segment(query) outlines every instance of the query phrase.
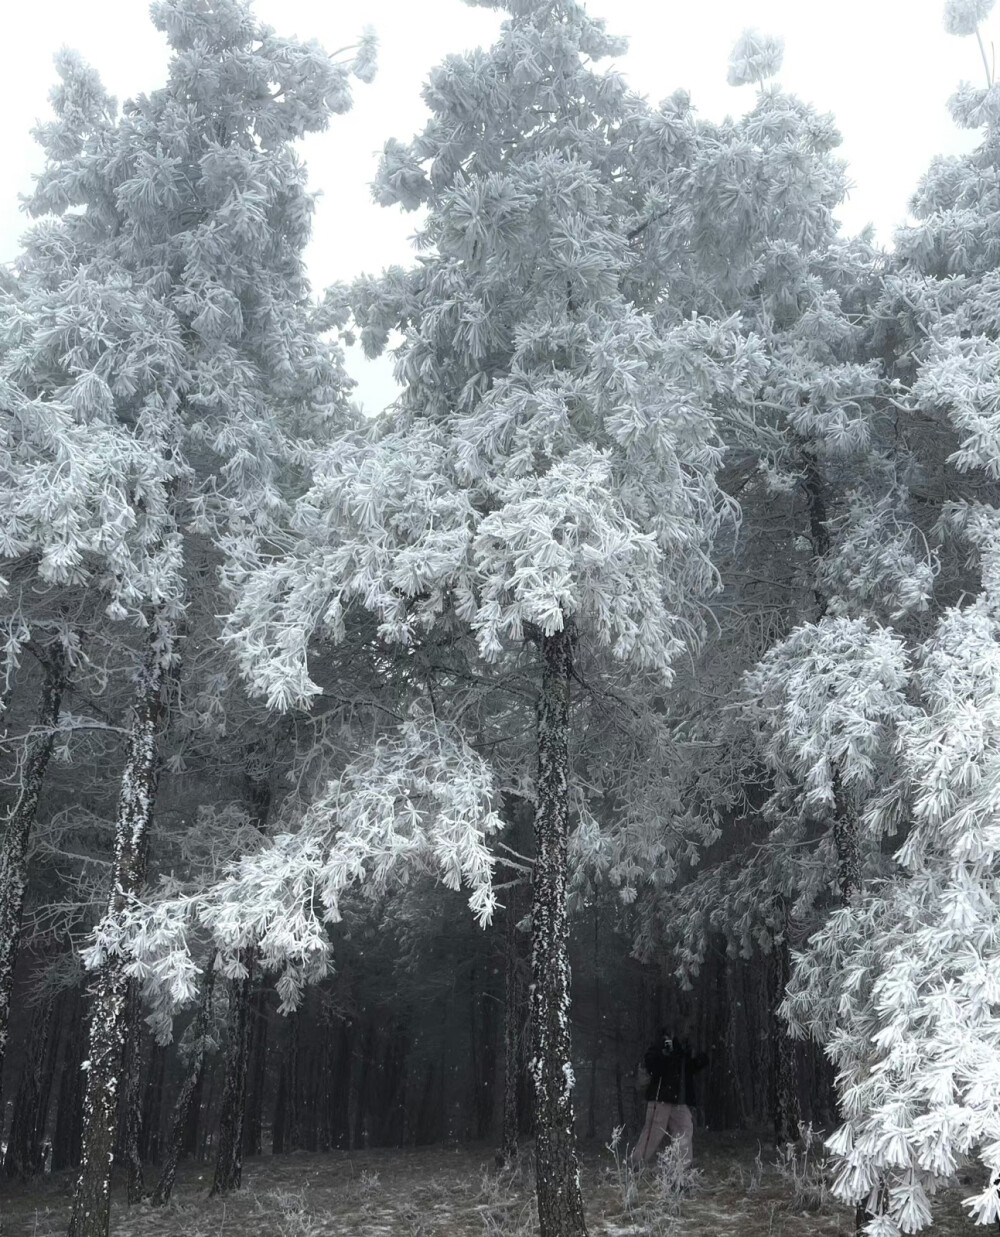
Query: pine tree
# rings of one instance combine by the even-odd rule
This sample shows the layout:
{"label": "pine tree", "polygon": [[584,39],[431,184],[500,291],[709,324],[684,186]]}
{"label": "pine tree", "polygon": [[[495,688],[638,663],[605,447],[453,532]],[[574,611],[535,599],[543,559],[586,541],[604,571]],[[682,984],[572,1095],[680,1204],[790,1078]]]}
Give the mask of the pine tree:
{"label": "pine tree", "polygon": [[0,505],[4,555],[12,560],[34,555],[38,581],[49,590],[86,583],[103,591],[110,620],[131,619],[143,631],[116,821],[112,893],[98,935],[100,964],[94,983],[83,1164],[71,1226],[76,1237],[107,1233],[111,1158],[127,1001],[125,961],[115,945],[116,924],[142,887],[158,771],[157,737],[175,673],[186,594],[186,560],[191,538],[253,538],[266,531],[281,508],[295,438],[325,430],[343,410],[346,385],[338,356],[321,342],[313,326],[301,254],[309,233],[310,201],[292,142],[350,106],[349,73],[370,74],[370,41],[350,63],[333,62],[318,46],[281,39],[255,21],[243,0],[165,0],[151,8],[173,51],[167,86],[117,109],[91,70],[69,52],[58,58],[61,83],[52,96],[57,119],[37,131],[48,160],[28,207],[40,220],[30,232],[5,326],[8,337],[2,376],[13,416],[7,445],[9,478]]}
{"label": "pine tree", "polygon": [[[837,1066],[843,1123],[829,1141],[839,1169],[834,1192],[868,1211],[866,1232],[881,1237],[920,1230],[932,1222],[932,1196],[966,1156],[978,1157],[988,1173],[981,1192],[965,1201],[975,1222],[992,1225],[1000,1215],[1000,1167],[993,1074],[999,1031],[992,991],[998,911],[995,886],[992,790],[996,677],[996,556],[998,519],[991,493],[999,467],[994,432],[998,362],[996,299],[1000,206],[997,189],[999,95],[988,62],[986,88],[962,86],[950,103],[957,122],[983,131],[982,145],[968,157],[935,161],[914,198],[915,225],[901,230],[878,312],[883,344],[895,370],[899,408],[918,432],[934,435],[937,459],[929,455],[921,482],[937,499],[939,535],[954,562],[948,565],[952,597],[962,588],[973,600],[950,605],[914,651],[912,706],[899,717],[896,778],[865,803],[865,826],[876,836],[901,832],[894,871],[855,906],[835,914],[797,959],[785,1007],[792,1027],[821,1041]],[[989,0],[949,0],[944,13],[949,33],[975,35],[993,7]],[[972,548],[980,579],[965,572],[956,541]],[[949,445],[950,474],[942,479],[941,442]]]}
{"label": "pine tree", "polygon": [[246,571],[234,617],[233,640],[252,682],[276,704],[299,702],[317,689],[309,676],[310,639],[318,629],[340,640],[357,605],[376,613],[381,638],[420,652],[439,638],[473,638],[483,661],[499,666],[526,654],[538,710],[533,790],[537,852],[533,910],[533,1063],[538,1121],[536,1145],[539,1212],[544,1237],[585,1231],[576,1164],[569,1049],[566,881],[570,804],[571,687],[578,641],[670,681],[672,661],[701,628],[697,599],[716,583],[709,550],[725,509],[713,476],[721,458],[713,414],[718,401],[739,402],[764,371],[757,343],[725,324],[694,317],[662,329],[621,294],[632,264],[628,242],[640,189],[620,172],[644,108],[611,72],[601,76],[588,65],[622,47],[574,3],[513,3],[496,47],[445,61],[425,90],[434,118],[412,146],[388,143],[376,188],[380,201],[429,208],[420,246],[428,251],[415,270],[358,285],[355,312],[366,348],[377,352],[393,326],[405,330],[396,370],[404,388],[398,412],[368,435],[339,441],[314,461],[315,483],[295,512],[301,541],[286,558]]}

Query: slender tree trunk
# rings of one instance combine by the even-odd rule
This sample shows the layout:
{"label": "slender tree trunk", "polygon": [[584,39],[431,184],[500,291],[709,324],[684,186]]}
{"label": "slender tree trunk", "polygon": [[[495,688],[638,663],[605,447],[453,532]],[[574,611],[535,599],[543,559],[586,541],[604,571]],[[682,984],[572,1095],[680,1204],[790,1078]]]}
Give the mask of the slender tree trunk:
{"label": "slender tree trunk", "polygon": [[[285,1147],[286,1152],[301,1150],[302,1146],[301,1124],[300,1047],[302,1020],[302,1007],[288,1015],[288,1051],[285,1061],[287,1088]],[[369,1133],[374,1131],[374,1122],[369,1118]]]}
{"label": "slender tree trunk", "polygon": [[538,782],[535,821],[536,855],[533,885],[532,928],[532,980],[533,1074],[536,1103],[536,1174],[540,1237],[585,1237],[586,1230],[575,1141],[569,1023],[570,986],[566,892],[569,815],[569,694],[573,637],[568,629],[541,638],[542,687],[538,708]]}
{"label": "slender tree trunk", "polygon": [[587,1126],[587,1137],[592,1140],[596,1135],[596,1098],[598,1062],[601,1054],[602,1042],[602,1029],[601,988],[599,964],[599,915],[596,906],[594,910],[593,959],[593,969],[595,989],[595,1006],[594,1010],[595,1026],[594,1038],[592,1048]]}
{"label": "slender tree trunk", "polygon": [[258,981],[252,1007],[250,1035],[251,1042],[247,1101],[244,1125],[244,1154],[249,1157],[262,1155],[263,1108],[266,1071],[268,1024],[267,990],[262,981]]}
{"label": "slender tree trunk", "polygon": [[67,994],[64,989],[53,1003],[46,1033],[46,1045],[40,1081],[34,1138],[40,1170],[44,1172],[46,1155],[45,1151],[46,1133],[59,1055],[60,1042],[65,1010],[67,1002]]}
{"label": "slender tree trunk", "polygon": [[[361,1057],[356,1097],[356,1106],[352,1148],[356,1150],[366,1148],[369,1144],[370,1113],[369,1108],[370,1077],[375,1055],[375,1029],[369,1024],[364,1027],[361,1036]],[[442,1098],[440,1107],[442,1114],[446,1111]],[[282,1082],[285,1075],[283,1071]]]}
{"label": "slender tree trunk", "polygon": [[501,1166],[508,1166],[516,1161],[518,1149],[518,1086],[520,1039],[519,1033],[522,1020],[518,959],[516,891],[512,886],[505,915],[505,960],[504,1051],[504,1091],[500,1150],[497,1158]]}
{"label": "slender tree trunk", "polygon": [[[249,946],[240,953],[240,961],[245,969],[245,977],[229,982],[229,1028],[225,1077],[220,1117],[219,1142],[211,1194],[226,1194],[239,1188],[241,1184],[244,1149],[244,1124],[246,1112],[247,1076],[250,1058],[250,1044],[256,950]],[[257,749],[252,747],[245,759],[246,781],[249,816],[262,832],[266,824],[272,796],[270,778],[271,762],[265,759],[261,765]]]}
{"label": "slender tree trunk", "polygon": [[230,981],[229,1042],[227,1048],[226,1071],[220,1117],[219,1144],[211,1195],[226,1194],[239,1188],[241,1184],[244,1146],[243,1127],[246,1103],[246,1090],[251,1004],[255,951],[252,946],[241,951],[240,960],[246,970],[244,977]]}
{"label": "slender tree trunk", "polygon": [[[207,1069],[203,1064],[197,1075],[193,1094],[188,1104],[186,1117],[181,1137],[180,1158],[202,1159],[202,1148],[200,1138],[201,1115],[203,1104]],[[208,1105],[204,1106],[208,1112]]]}
{"label": "slender tree trunk", "polygon": [[140,1144],[142,1139],[141,1076],[142,1041],[141,1034],[141,1006],[139,986],[135,978],[130,978],[127,985],[122,1077],[120,1121],[122,1125],[121,1134],[121,1153],[126,1167],[127,1201],[130,1206],[142,1201],[144,1185]]}
{"label": "slender tree trunk", "polygon": [[772,1027],[771,1032],[773,1052],[771,1065],[772,1073],[772,1112],[775,1140],[778,1145],[795,1141],[798,1137],[800,1117],[794,1050],[794,1044],[787,1032],[787,1027],[777,1015],[777,1007],[783,999],[790,973],[790,957],[787,939],[783,939],[776,947],[773,959]]}
{"label": "slender tree trunk", "polygon": [[62,695],[66,685],[66,659],[64,646],[55,640],[38,655],[43,675],[36,734],[28,741],[16,799],[2,825],[0,835],[0,1081],[2,1077],[15,966],[18,954],[26,877],[26,853],[36,814],[45,774],[54,746]]}
{"label": "slender tree trunk", "polygon": [[52,1029],[52,1003],[49,1001],[36,1009],[31,1024],[28,1055],[14,1103],[11,1127],[3,1164],[6,1177],[27,1180],[39,1174],[43,1167],[39,1125],[44,1126],[44,1113],[39,1120],[41,1102],[42,1078],[47,1052],[47,1038]]}
{"label": "slender tree trunk", "polygon": [[81,1091],[82,1073],[80,1066],[84,1039],[82,992],[77,988],[73,993],[71,1017],[64,1043],[57,1098],[52,1157],[52,1173],[78,1166],[82,1117]]}
{"label": "slender tree trunk", "polygon": [[150,1063],[143,1093],[142,1106],[142,1135],[140,1143],[140,1154],[143,1163],[158,1163],[161,1153],[162,1131],[162,1113],[168,1054],[167,1045],[154,1042],[151,1051]]}
{"label": "slender tree trunk", "polygon": [[615,1065],[614,1069],[615,1081],[615,1093],[616,1109],[619,1128],[624,1129],[626,1125],[626,1119],[624,1097],[623,1074],[621,1049],[622,1045],[622,1038],[620,1018],[620,1012],[616,1009],[614,1036],[615,1056]]}
{"label": "slender tree trunk", "polygon": [[193,1049],[187,1074],[182,1084],[173,1108],[162,1172],[151,1199],[153,1206],[163,1205],[168,1201],[174,1184],[178,1163],[185,1146],[190,1125],[190,1109],[199,1095],[205,1070],[206,1050],[215,974],[214,970],[215,956],[213,952],[206,968],[200,1005],[193,1030]]}
{"label": "slender tree trunk", "polygon": [[[111,1172],[116,1136],[118,1091],[121,1082],[125,1041],[129,1032],[126,957],[110,951],[98,970],[92,986],[92,1010],[84,1111],[84,1127],[81,1171],[74,1198],[69,1237],[109,1237]],[[151,640],[138,675],[133,716],[130,727],[116,820],[113,886],[101,931],[113,937],[118,923],[144,882],[148,830],[153,810],[157,780],[156,733],[163,706],[164,666],[169,658],[169,648],[157,649]]]}
{"label": "slender tree trunk", "polygon": [[330,1101],[330,1135],[333,1148],[344,1150],[350,1149],[350,1103],[354,1032],[351,1023],[344,1021],[340,1023],[339,1040],[331,1082]]}

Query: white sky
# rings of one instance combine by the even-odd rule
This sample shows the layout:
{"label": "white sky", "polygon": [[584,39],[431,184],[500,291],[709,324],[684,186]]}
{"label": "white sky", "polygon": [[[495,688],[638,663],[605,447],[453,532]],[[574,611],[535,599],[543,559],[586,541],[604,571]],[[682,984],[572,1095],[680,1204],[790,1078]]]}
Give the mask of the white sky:
{"label": "white sky", "polygon": [[[943,0],[660,0],[590,0],[590,11],[607,17],[611,31],[631,36],[631,50],[620,63],[635,88],[656,102],[682,85],[702,114],[715,119],[751,107],[754,88],[731,89],[725,82],[728,53],[742,29],[750,25],[786,38],[782,85],[837,117],[854,188],[840,216],[850,233],[874,221],[880,241],[889,244],[894,227],[905,219],[908,200],[932,155],[969,149],[974,138],[955,129],[944,104],[962,78],[981,83],[983,70],[975,40],[949,37],[942,28]],[[369,189],[381,145],[389,135],[406,140],[422,127],[425,114],[419,91],[428,70],[447,53],[491,42],[501,17],[493,10],[469,8],[459,0],[369,0],[357,5],[330,0],[257,0],[256,11],[281,34],[315,37],[331,51],[351,42],[364,24],[374,25],[380,41],[378,78],[371,86],[356,83],[354,110],[303,144],[312,187],[322,192],[308,258],[314,288],[410,259],[409,239],[415,217],[371,204]],[[106,85],[120,100],[163,83],[166,60],[164,40],[149,21],[145,0],[39,0],[5,5],[4,30],[7,59],[0,80],[0,169],[0,262],[13,259],[24,224],[16,194],[27,191],[40,162],[28,129],[48,113],[47,94],[55,78],[51,57],[62,44],[78,49],[99,71]],[[368,411],[375,412],[395,394],[387,362],[371,364],[358,355],[347,361],[360,386],[356,394]]]}

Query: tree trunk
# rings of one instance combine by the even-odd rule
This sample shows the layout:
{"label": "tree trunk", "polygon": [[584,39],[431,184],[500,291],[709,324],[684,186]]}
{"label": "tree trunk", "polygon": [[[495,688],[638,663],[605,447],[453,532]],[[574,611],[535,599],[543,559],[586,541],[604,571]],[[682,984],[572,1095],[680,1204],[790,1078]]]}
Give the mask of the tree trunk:
{"label": "tree trunk", "polygon": [[[92,1009],[85,1097],[81,1172],[74,1197],[69,1237],[109,1237],[111,1172],[116,1136],[118,1092],[122,1074],[124,1045],[128,1034],[128,982],[125,956],[109,950],[92,983]],[[155,648],[152,638],[139,671],[116,818],[113,882],[107,913],[99,930],[113,939],[117,925],[144,882],[148,831],[153,810],[157,780],[156,733],[163,706],[162,694],[170,647],[169,635],[164,649]]]}
{"label": "tree trunk", "polygon": [[15,966],[20,942],[20,931],[26,880],[26,855],[46,770],[53,751],[62,695],[66,685],[66,657],[63,645],[55,640],[38,655],[43,675],[36,734],[28,741],[16,797],[0,832],[0,1081],[2,1077]]}
{"label": "tree trunk", "polygon": [[82,1074],[81,1066],[84,1034],[82,1011],[83,1007],[83,993],[77,988],[73,993],[71,1017],[64,1043],[56,1105],[56,1113],[52,1153],[52,1173],[79,1165],[82,1118],[81,1090]]}
{"label": "tree trunk", "polygon": [[[211,1195],[226,1194],[241,1186],[245,1136],[244,1131],[254,994],[255,948],[247,947],[241,951],[239,960],[245,969],[244,978],[232,980],[229,986],[229,1019],[226,1069],[220,1117],[219,1142]],[[272,796],[270,778],[272,758],[262,760],[257,745],[252,745],[244,759],[249,817],[262,832],[265,828]]]}
{"label": "tree trunk", "polygon": [[772,1022],[771,1033],[773,1051],[772,1062],[772,1112],[775,1140],[778,1145],[795,1141],[799,1135],[800,1114],[793,1042],[787,1032],[787,1027],[777,1015],[777,1007],[783,999],[790,973],[790,959],[787,938],[775,946],[773,961]]}
{"label": "tree trunk", "polygon": [[48,1120],[57,1068],[64,1016],[67,1003],[67,992],[62,990],[53,1005],[46,1035],[46,1045],[40,1081],[35,1134],[35,1143],[39,1150],[40,1164],[44,1172],[46,1154],[45,1149]]}
{"label": "tree trunk", "polygon": [[202,1150],[200,1138],[200,1128],[205,1086],[206,1070],[204,1063],[197,1075],[193,1094],[189,1102],[181,1138],[180,1157],[198,1159],[202,1158]]}
{"label": "tree trunk", "polygon": [[127,1201],[130,1206],[142,1201],[144,1185],[140,1145],[142,1136],[141,1085],[141,1004],[138,982],[130,977],[127,986],[123,1055],[120,1121],[121,1125],[121,1156],[126,1168],[126,1189]]}
{"label": "tree trunk", "polygon": [[599,959],[599,915],[596,906],[594,912],[593,957],[594,993],[594,1010],[595,1028],[592,1046],[589,1099],[587,1125],[587,1139],[594,1139],[596,1135],[596,1101],[598,1062],[601,1055],[602,1043],[602,1027],[601,990]]}
{"label": "tree trunk", "polygon": [[[370,1123],[369,1106],[370,1074],[372,1070],[375,1052],[375,1033],[370,1023],[364,1027],[361,1036],[361,1057],[356,1096],[356,1106],[352,1148],[356,1150],[366,1148],[369,1144],[368,1136]],[[443,1115],[445,1110],[443,1101],[440,1106]]]}
{"label": "tree trunk", "polygon": [[268,1024],[267,990],[263,982],[258,981],[252,1008],[251,1038],[248,1090],[244,1128],[244,1154],[249,1157],[262,1155],[263,1106],[266,1077],[266,1068]]}
{"label": "tree trunk", "polygon": [[518,1076],[519,1032],[522,1019],[518,962],[516,891],[510,888],[509,901],[505,914],[505,947],[504,1064],[504,1088],[501,1139],[498,1161],[501,1166],[509,1166],[516,1161],[518,1149]]}
{"label": "tree trunk", "polygon": [[220,1117],[219,1146],[210,1196],[238,1190],[241,1184],[243,1157],[243,1127],[246,1103],[246,1091],[251,1003],[255,951],[252,946],[241,950],[240,960],[246,971],[244,977],[230,981],[229,1041],[227,1047],[226,1071]]}
{"label": "tree trunk", "polygon": [[533,883],[532,928],[532,1007],[533,1057],[531,1065],[536,1097],[536,1174],[540,1237],[585,1237],[586,1231],[576,1150],[572,1096],[573,1080],[569,1032],[570,986],[566,892],[569,815],[569,693],[573,637],[568,629],[541,638],[542,688],[538,706],[538,782],[535,821],[536,857]]}
{"label": "tree trunk", "polygon": [[838,880],[843,906],[848,906],[863,889],[862,850],[861,843],[861,825],[855,814],[850,811],[841,792],[839,777],[834,777],[835,813],[833,823],[833,832],[838,868]]}
{"label": "tree trunk", "polygon": [[353,1025],[345,1020],[340,1025],[339,1040],[331,1082],[330,1097],[330,1136],[333,1149],[346,1150],[350,1148],[350,1099],[354,1036]]}
{"label": "tree trunk", "polygon": [[28,1056],[14,1103],[11,1127],[3,1163],[5,1176],[26,1181],[43,1171],[42,1139],[46,1112],[42,1110],[42,1096],[43,1076],[49,1046],[48,1041],[53,1032],[52,1005],[51,1000],[36,1009],[31,1022]]}
{"label": "tree trunk", "polygon": [[215,974],[214,970],[215,956],[213,952],[206,968],[200,1005],[193,1031],[193,1048],[188,1070],[174,1105],[167,1142],[163,1169],[151,1199],[153,1206],[163,1205],[168,1201],[174,1184],[178,1162],[186,1145],[190,1128],[190,1111],[194,1102],[199,1098],[205,1069],[206,1047],[210,1022],[211,1004]]}
{"label": "tree trunk", "polygon": [[622,1045],[622,1038],[620,1018],[620,1011],[616,1008],[614,1037],[615,1053],[615,1097],[618,1128],[625,1130],[626,1122],[624,1095],[622,1059],[621,1053]]}
{"label": "tree trunk", "polygon": [[158,1163],[161,1153],[162,1131],[162,1113],[168,1054],[167,1045],[154,1042],[142,1100],[142,1135],[140,1143],[140,1154],[143,1163]]}

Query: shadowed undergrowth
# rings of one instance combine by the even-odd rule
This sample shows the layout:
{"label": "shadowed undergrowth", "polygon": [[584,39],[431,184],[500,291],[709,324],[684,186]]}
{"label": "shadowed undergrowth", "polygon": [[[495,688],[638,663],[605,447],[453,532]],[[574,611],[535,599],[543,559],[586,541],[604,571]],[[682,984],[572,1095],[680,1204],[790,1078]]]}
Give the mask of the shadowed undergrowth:
{"label": "shadowed undergrowth", "polygon": [[[353,1232],[368,1237],[530,1237],[536,1230],[529,1154],[511,1170],[499,1172],[493,1167],[491,1146],[271,1155],[247,1161],[243,1191],[226,1199],[209,1199],[210,1166],[189,1164],[181,1171],[172,1201],[166,1208],[114,1206],[112,1237],[331,1237]],[[648,1171],[634,1182],[607,1148],[583,1149],[583,1181],[590,1232],[596,1237],[848,1237],[853,1232],[853,1215],[828,1196],[819,1164],[804,1163],[744,1135],[700,1133],[696,1148],[697,1170],[692,1181],[679,1186],[674,1175]],[[72,1176],[68,1174],[22,1188],[4,1184],[0,1197],[1,1237],[63,1237],[68,1221]],[[934,1236],[979,1233],[961,1214],[957,1201],[968,1190],[957,1190],[934,1225]]]}

